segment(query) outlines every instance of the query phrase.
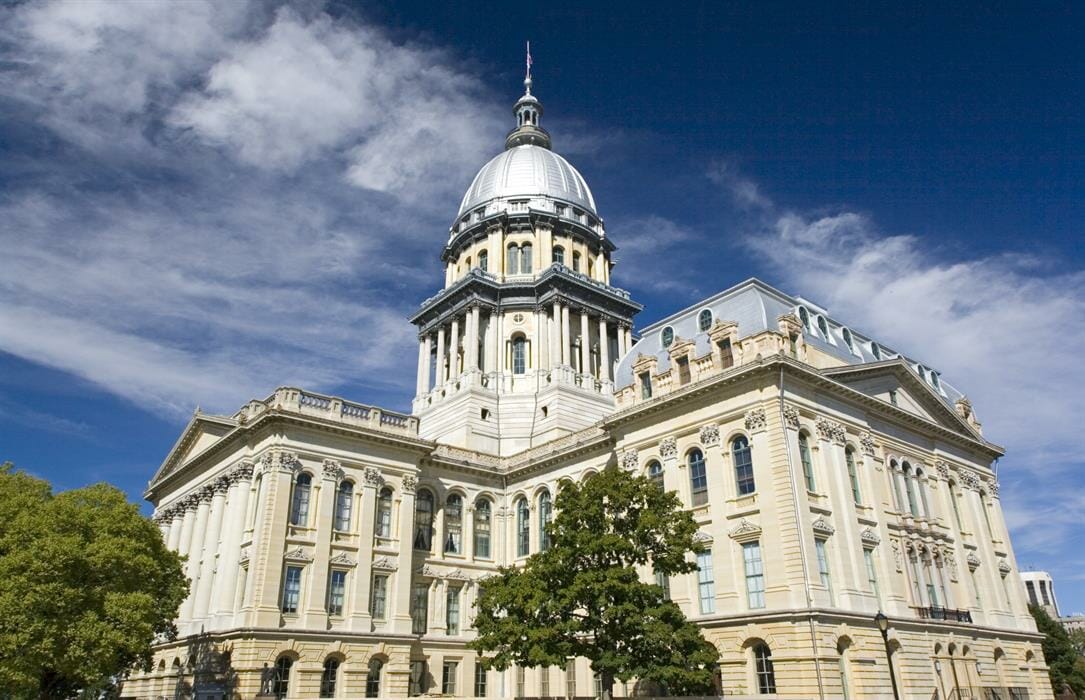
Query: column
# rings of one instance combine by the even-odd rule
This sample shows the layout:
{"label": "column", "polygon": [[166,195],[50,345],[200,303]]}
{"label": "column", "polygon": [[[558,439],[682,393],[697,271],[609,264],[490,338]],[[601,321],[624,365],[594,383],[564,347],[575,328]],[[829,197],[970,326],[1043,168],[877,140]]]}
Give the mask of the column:
{"label": "column", "polygon": [[453,317],[451,324],[451,333],[448,350],[449,362],[449,379],[456,379],[459,375],[459,317]]}
{"label": "column", "polygon": [[531,341],[531,347],[532,369],[536,371],[542,366],[542,345],[544,336],[542,330],[543,318],[542,313],[538,308],[534,312],[534,336]]}
{"label": "column", "polygon": [[[502,368],[501,363],[501,339],[497,321],[498,317],[497,311],[491,311],[489,315],[488,325],[489,329],[491,344],[489,371],[499,374]],[[491,388],[496,390],[497,387],[495,379],[495,383]]]}
{"label": "column", "polygon": [[219,541],[226,504],[226,493],[230,483],[224,478],[218,478],[212,485],[213,493],[211,501],[206,536],[204,537],[202,557],[193,610],[193,621],[204,620],[207,616],[210,604],[212,587],[219,547]]}
{"label": "column", "polygon": [[440,386],[446,381],[447,377],[445,371],[445,332],[443,324],[438,330],[437,339],[437,346],[435,388]]}
{"label": "column", "polygon": [[586,375],[591,375],[591,349],[589,325],[589,317],[586,309],[582,309],[579,314],[580,316],[581,335],[580,340],[581,345],[580,349],[581,353],[581,372]]}
{"label": "column", "polygon": [[277,451],[265,457],[265,472],[262,477],[266,491],[263,504],[256,504],[261,511],[257,519],[250,556],[252,588],[251,605],[255,610],[255,615],[245,623],[255,626],[277,628],[280,623],[280,597],[288,521],[293,481],[301,466],[295,455]]}
{"label": "column", "polygon": [[417,478],[409,474],[403,477],[400,495],[398,532],[399,542],[398,568],[394,577],[394,584],[389,592],[390,603],[389,618],[392,622],[392,632],[403,634],[411,634],[410,599],[411,595],[413,563],[413,527]]}
{"label": "column", "polygon": [[598,331],[599,335],[600,355],[600,367],[599,380],[608,382],[611,378],[611,372],[609,356],[608,327],[607,323],[604,317],[600,317]]}
{"label": "column", "polygon": [[198,493],[198,504],[189,547],[180,553],[188,557],[185,574],[189,580],[190,586],[189,593],[181,607],[178,618],[183,625],[192,620],[196,589],[198,585],[201,555],[206,531],[212,491],[209,487],[203,487]]}
{"label": "column", "polygon": [[333,528],[336,493],[338,485],[344,474],[340,464],[333,460],[324,460],[322,465],[316,502],[316,543],[313,560],[305,574],[312,577],[308,584],[309,594],[302,621],[304,628],[317,629],[326,629],[328,618],[326,603],[328,584],[331,536]]}
{"label": "column", "polygon": [[561,325],[562,345],[561,358],[562,364],[567,366],[571,363],[570,340],[570,330],[569,307],[565,304],[561,304]]}
{"label": "column", "polygon": [[426,393],[425,378],[425,366],[428,355],[426,338],[419,339],[419,353],[416,368],[416,395],[420,396]]}
{"label": "column", "polygon": [[[350,630],[358,632],[369,632],[372,618],[370,606],[373,552],[375,532],[375,520],[377,493],[382,483],[381,471],[374,467],[365,467],[362,482],[361,506],[359,510],[360,522],[358,561],[353,573],[355,577],[353,601],[348,607],[350,618]],[[391,618],[391,600],[386,600],[386,620]],[[390,588],[387,593],[393,593]]]}
{"label": "column", "polygon": [[247,513],[253,466],[249,461],[238,466],[230,475],[230,489],[227,496],[227,510],[222,547],[213,595],[214,601],[211,609],[217,626],[222,627],[228,626],[233,618],[240,558],[240,544],[245,528],[245,520]]}
{"label": "column", "polygon": [[177,551],[180,541],[183,522],[184,509],[175,505],[171,509],[173,513],[167,545],[168,549],[173,551]]}
{"label": "column", "polygon": [[553,304],[552,312],[548,320],[549,360],[549,367],[553,369],[561,364],[560,349],[560,333],[559,333],[561,313],[559,303],[555,301]]}
{"label": "column", "polygon": [[469,317],[469,324],[467,356],[467,370],[478,370],[479,329],[480,311],[478,306],[471,306]]}
{"label": "column", "polygon": [[423,360],[421,378],[423,388],[422,393],[428,393],[432,387],[430,381],[431,374],[432,350],[433,338],[428,332],[423,340],[424,348]]}
{"label": "column", "polygon": [[179,535],[175,550],[180,554],[186,553],[190,545],[196,510],[197,502],[195,496],[188,496],[181,500],[179,505],[183,509],[182,522],[179,531]]}

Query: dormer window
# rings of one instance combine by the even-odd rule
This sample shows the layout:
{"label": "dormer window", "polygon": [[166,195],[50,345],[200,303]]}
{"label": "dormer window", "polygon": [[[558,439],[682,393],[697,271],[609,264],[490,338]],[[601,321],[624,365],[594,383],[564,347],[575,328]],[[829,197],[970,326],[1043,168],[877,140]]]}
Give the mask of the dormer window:
{"label": "dormer window", "polygon": [[881,350],[879,346],[876,342],[871,342],[870,350],[873,357],[877,360],[882,360],[882,354]]}
{"label": "dormer window", "polygon": [[852,334],[848,328],[842,328],[841,333],[845,343],[850,352],[855,353],[854,340]]}
{"label": "dormer window", "polygon": [[712,324],[712,313],[710,309],[703,309],[698,316],[698,327],[701,332],[706,332]]}
{"label": "dormer window", "polygon": [[805,307],[799,306],[798,309],[798,313],[800,321],[804,330],[808,332],[811,330],[809,311]]}
{"label": "dormer window", "polygon": [[642,399],[650,399],[652,396],[651,380],[649,372],[643,372],[638,375]]}
{"label": "dormer window", "polygon": [[671,326],[667,326],[662,330],[661,335],[661,339],[662,347],[667,348],[673,343],[674,339],[674,330]]}
{"label": "dormer window", "polygon": [[823,339],[829,342],[830,338],[827,322],[824,316],[817,316],[817,321],[818,329]]}
{"label": "dormer window", "polygon": [[930,375],[930,381],[932,385],[935,389],[940,390],[940,383],[939,378],[937,373],[931,370]]}
{"label": "dormer window", "polygon": [[556,211],[557,215],[563,217],[567,215],[567,207],[562,204],[556,204]]}

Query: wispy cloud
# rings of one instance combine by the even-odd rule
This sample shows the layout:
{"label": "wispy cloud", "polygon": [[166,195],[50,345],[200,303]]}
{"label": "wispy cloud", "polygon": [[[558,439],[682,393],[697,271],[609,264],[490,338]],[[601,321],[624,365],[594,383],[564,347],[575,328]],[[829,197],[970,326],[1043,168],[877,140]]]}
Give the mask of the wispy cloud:
{"label": "wispy cloud", "polygon": [[347,383],[411,391],[413,369],[398,361],[412,341],[405,315],[440,277],[436,257],[450,214],[477,164],[500,147],[496,110],[475,78],[458,70],[456,57],[435,47],[389,40],[378,29],[351,18],[332,19],[317,6],[278,9],[261,3],[117,3],[89,1],[29,3],[0,10],[0,41],[7,70],[0,74],[0,106],[9,125],[24,130],[0,168],[6,189],[0,208],[0,350],[73,373],[156,411],[177,414],[199,403],[212,410],[231,410],[242,400],[285,382],[328,388]]}

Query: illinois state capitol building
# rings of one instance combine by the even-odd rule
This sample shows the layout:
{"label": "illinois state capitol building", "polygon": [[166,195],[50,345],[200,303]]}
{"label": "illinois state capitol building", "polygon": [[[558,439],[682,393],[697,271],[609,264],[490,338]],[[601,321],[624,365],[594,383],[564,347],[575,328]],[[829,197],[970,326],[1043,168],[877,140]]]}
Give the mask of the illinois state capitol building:
{"label": "illinois state capitol building", "polygon": [[[720,650],[720,685],[725,694],[848,699],[893,697],[889,660],[902,697],[919,700],[997,693],[999,698],[1052,696],[1037,631],[1028,612],[991,465],[1003,451],[985,438],[969,400],[938,371],[848,327],[815,303],[750,279],[633,333],[633,318],[643,307],[611,282],[613,243],[582,174],[553,150],[529,76],[502,153],[484,165],[469,186],[443,248],[444,286],[411,319],[419,331],[417,389],[411,416],[287,386],[226,416],[196,412],[145,492],[169,547],[186,556],[191,592],[180,611],[178,639],[157,644],[152,669],[133,673],[123,691],[130,698],[314,697],[567,697],[595,695],[600,688],[584,658],[558,667],[485,672],[469,648],[477,588],[500,565],[515,565],[546,544],[558,484],[613,467],[645,474],[678,493],[700,526],[698,572],[657,581]],[[636,683],[614,688],[618,696],[656,692]],[[887,645],[873,619],[880,610],[888,616]]]}

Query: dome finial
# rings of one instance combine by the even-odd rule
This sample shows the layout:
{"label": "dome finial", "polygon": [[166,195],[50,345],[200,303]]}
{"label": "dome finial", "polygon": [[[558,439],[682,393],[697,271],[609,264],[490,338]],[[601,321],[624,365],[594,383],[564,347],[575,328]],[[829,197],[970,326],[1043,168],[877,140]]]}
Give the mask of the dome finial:
{"label": "dome finial", "polygon": [[532,59],[530,51],[530,43],[529,39],[526,43],[526,76],[524,81],[525,89],[525,95],[530,97],[532,82],[531,73]]}

